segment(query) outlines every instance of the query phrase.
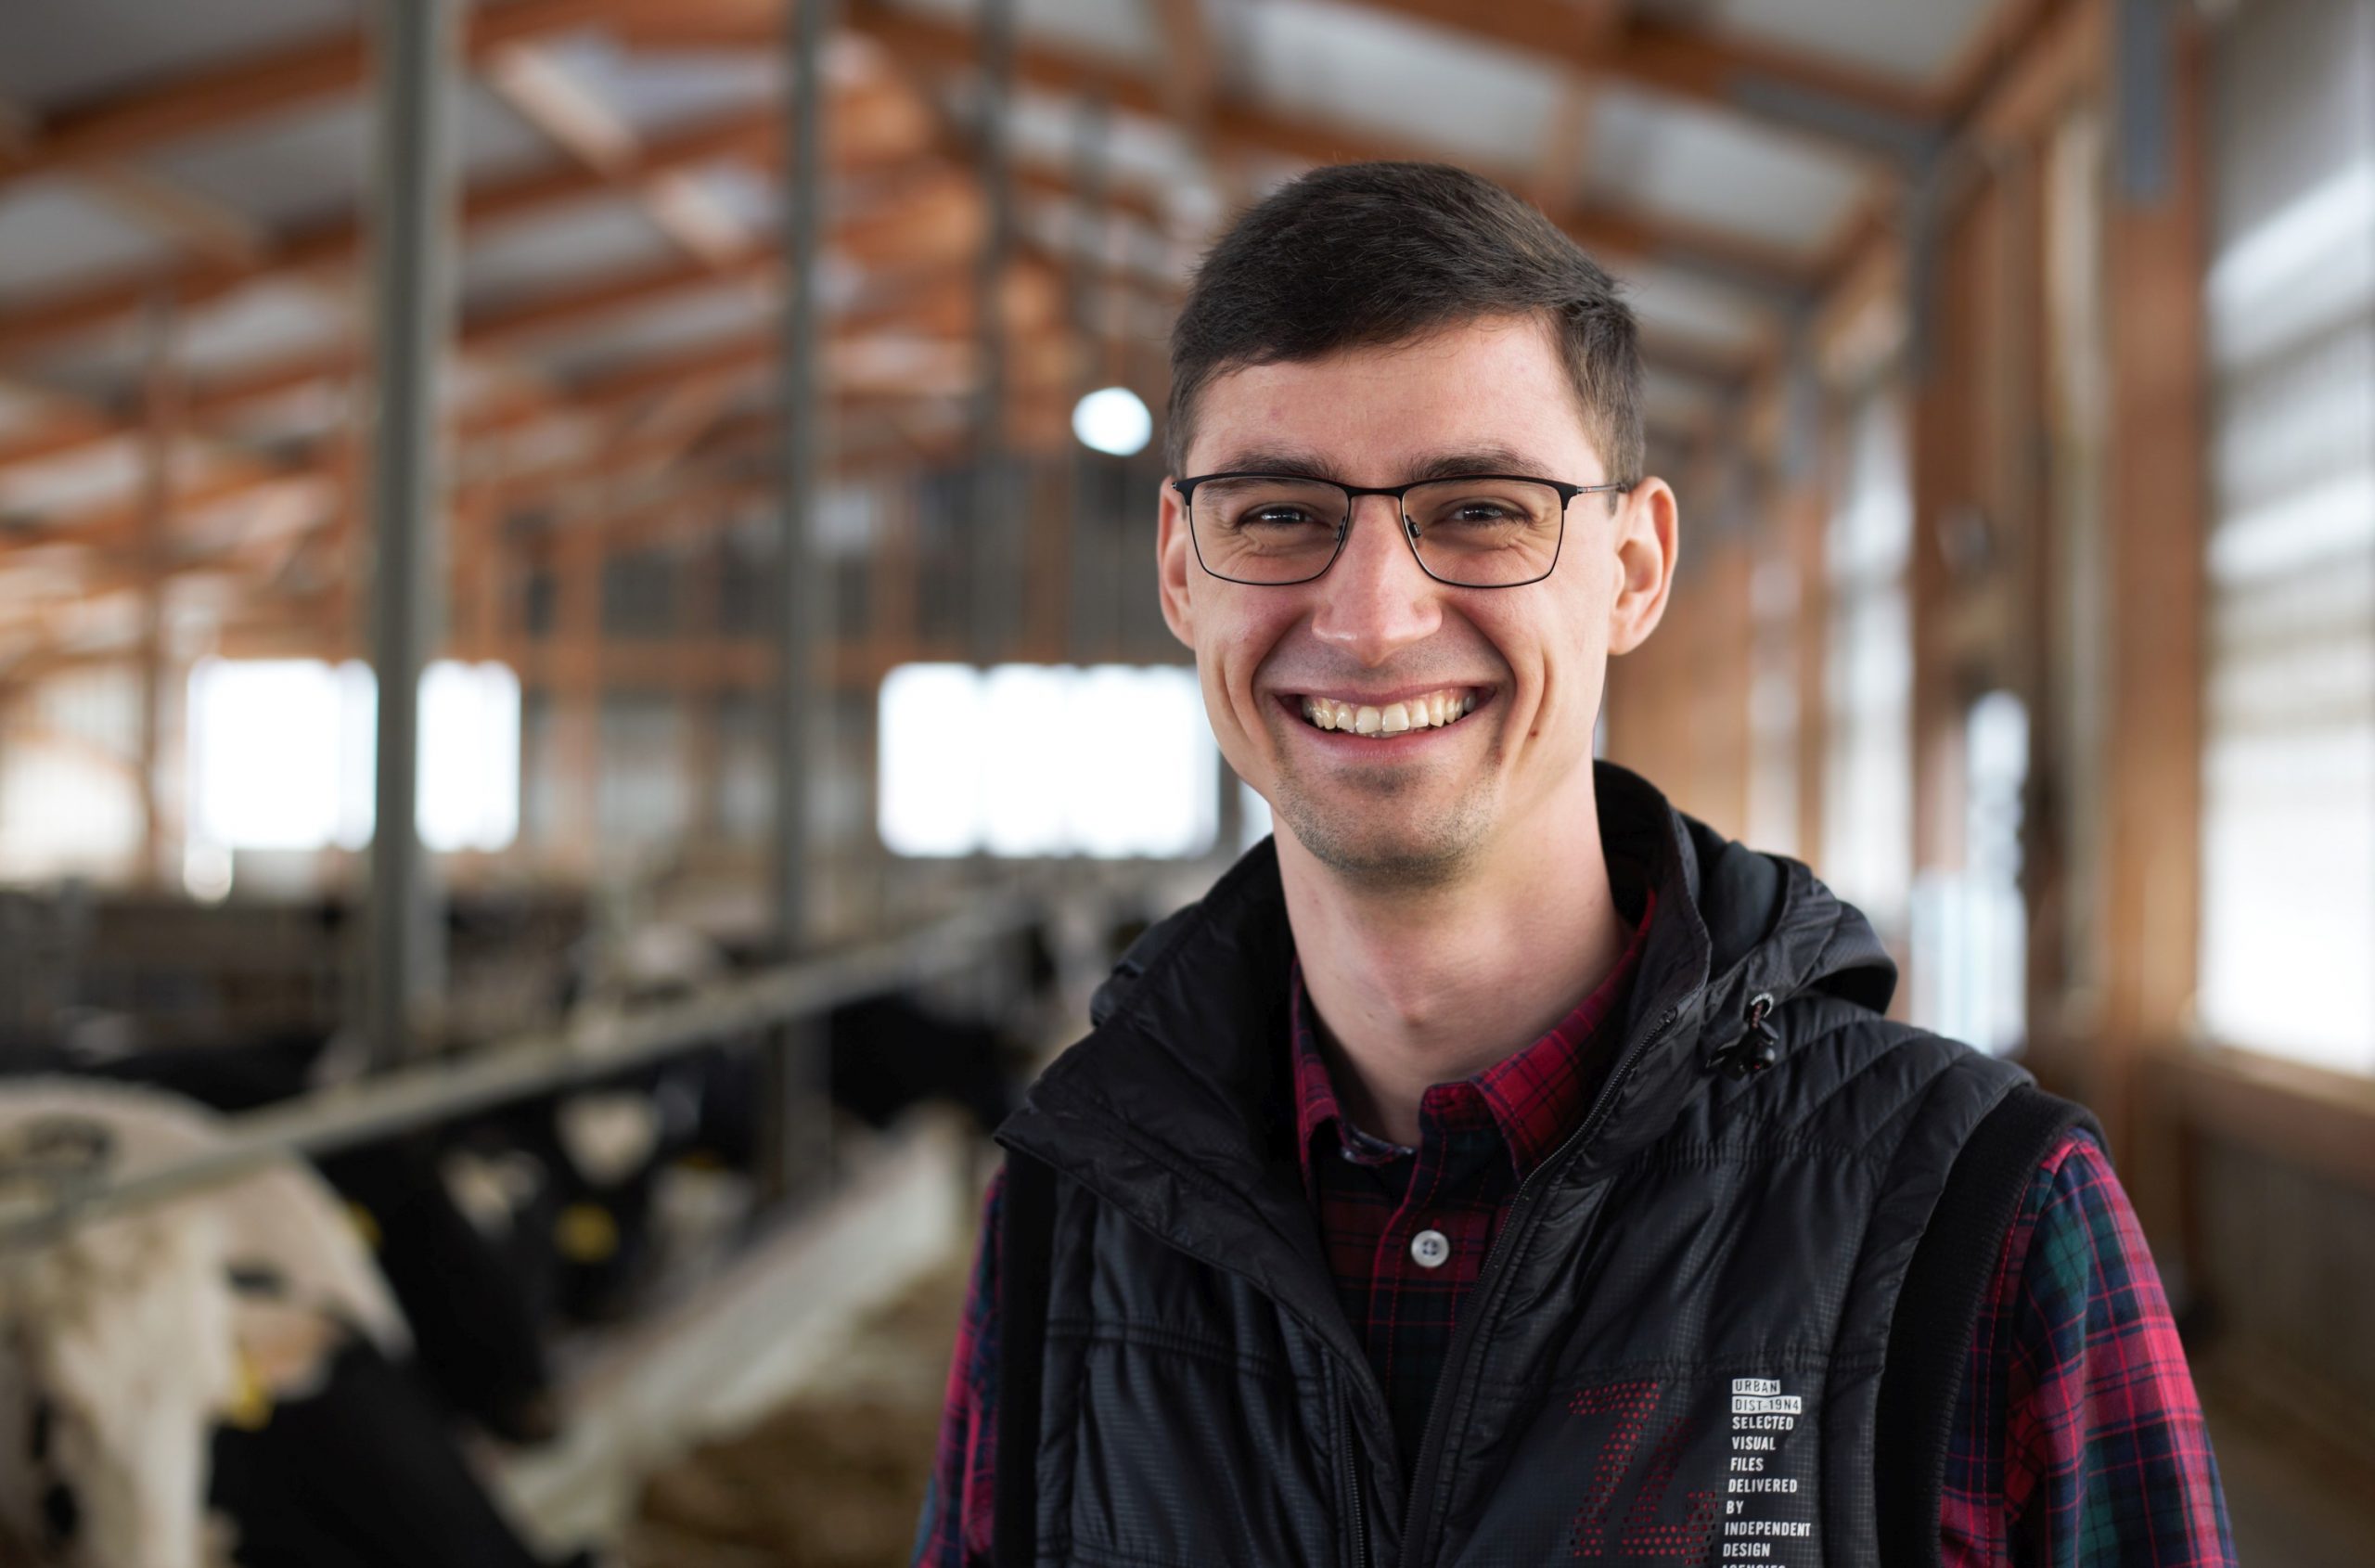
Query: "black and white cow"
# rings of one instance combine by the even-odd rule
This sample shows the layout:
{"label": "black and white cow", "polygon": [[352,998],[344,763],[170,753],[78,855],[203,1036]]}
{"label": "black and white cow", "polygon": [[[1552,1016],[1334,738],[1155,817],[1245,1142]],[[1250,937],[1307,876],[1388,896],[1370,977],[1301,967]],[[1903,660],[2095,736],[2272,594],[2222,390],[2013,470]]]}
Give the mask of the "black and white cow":
{"label": "black and white cow", "polygon": [[[398,1369],[411,1335],[340,1199],[302,1162],[283,1159],[233,1181],[130,1212],[94,1218],[0,1254],[0,1561],[41,1568],[193,1568],[223,1561],[254,1568],[387,1568],[431,1562],[478,1568],[540,1568],[469,1472],[432,1402]],[[153,1089],[80,1079],[20,1078],[0,1083],[0,1206],[23,1214],[58,1184],[130,1176],[218,1148],[222,1134],[210,1112]]]}

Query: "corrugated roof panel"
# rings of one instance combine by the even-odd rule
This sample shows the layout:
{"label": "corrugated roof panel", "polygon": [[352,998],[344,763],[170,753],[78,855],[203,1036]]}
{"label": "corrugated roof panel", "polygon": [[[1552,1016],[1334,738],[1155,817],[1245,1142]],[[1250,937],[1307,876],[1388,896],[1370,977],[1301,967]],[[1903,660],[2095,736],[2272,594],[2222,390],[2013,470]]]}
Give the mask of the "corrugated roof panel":
{"label": "corrugated roof panel", "polygon": [[1833,233],[1852,210],[1863,188],[1857,168],[1810,143],[1719,114],[1611,86],[1596,96],[1590,187],[1624,205],[1759,239],[1811,250]]}
{"label": "corrugated roof panel", "polygon": [[[1127,113],[1109,112],[1103,118],[1098,138],[1109,185],[1160,190],[1183,183],[1202,180],[1202,163],[1178,128],[1171,123]],[[1021,91],[1014,96],[1009,126],[1017,160],[1069,176],[1078,159],[1081,135],[1080,102],[1074,98]]]}
{"label": "corrugated roof panel", "polygon": [[146,326],[141,313],[131,313],[96,330],[81,334],[63,344],[28,356],[19,366],[38,383],[71,395],[100,402],[135,396],[147,350]]}
{"label": "corrugated roof panel", "polygon": [[348,98],[194,139],[157,153],[148,160],[168,178],[272,228],[287,228],[330,212],[353,209],[373,161],[372,110],[366,99]]}
{"label": "corrugated roof panel", "polygon": [[0,5],[0,96],[37,113],[122,94],[328,34],[353,30],[360,8],[351,0],[79,0]]}
{"label": "corrugated roof panel", "polygon": [[1643,396],[1644,418],[1650,423],[1667,430],[1696,430],[1720,413],[1723,399],[1719,390],[1703,379],[1674,374],[1652,366],[1645,372]]}
{"label": "corrugated roof panel", "polygon": [[1993,0],[1650,0],[1642,9],[1694,20],[1751,39],[1933,84],[1975,39],[1993,7]]}
{"label": "corrugated roof panel", "polygon": [[177,346],[186,367],[198,375],[221,374],[244,366],[294,356],[309,350],[327,351],[349,335],[350,328],[340,309],[316,290],[297,285],[270,284],[240,290],[204,310],[193,314],[181,329]]}
{"label": "corrugated roof panel", "polygon": [[637,202],[607,192],[594,199],[538,213],[534,222],[507,223],[474,238],[462,259],[462,285],[466,308],[475,311],[604,274],[625,274],[663,263],[676,253]]}
{"label": "corrugated roof panel", "polygon": [[[360,208],[376,163],[375,110],[367,95],[338,100],[203,136],[154,154],[149,160],[166,177],[274,229],[288,229]],[[559,155],[543,136],[487,90],[471,82],[456,96],[458,155],[466,183],[557,161]]]}
{"label": "corrugated roof panel", "polygon": [[597,372],[626,362],[766,330],[774,318],[768,292],[749,283],[735,283],[687,297],[666,306],[572,328],[540,344],[537,358],[547,371],[565,379]]}
{"label": "corrugated roof panel", "polygon": [[272,398],[241,403],[219,426],[222,435],[254,447],[266,448],[321,438],[354,416],[357,405],[349,386],[336,381],[314,381]]}
{"label": "corrugated roof panel", "polygon": [[675,125],[710,120],[770,102],[778,96],[779,69],[775,50],[628,52],[607,35],[584,31],[548,43],[543,52],[573,81],[637,132],[648,135]]}
{"label": "corrugated roof panel", "polygon": [[552,162],[559,156],[550,140],[509,106],[499,95],[473,79],[464,81],[457,97],[460,138],[459,160],[466,180],[477,181]]}
{"label": "corrugated roof panel", "polygon": [[175,255],[175,247],[64,177],[43,177],[0,189],[0,290],[32,294],[113,273],[130,273],[159,265]]}
{"label": "corrugated roof panel", "polygon": [[0,440],[40,427],[50,418],[45,400],[39,395],[16,390],[0,382]]}
{"label": "corrugated roof panel", "polygon": [[724,160],[701,166],[691,174],[695,183],[714,201],[750,236],[771,237],[777,233],[781,220],[778,180],[738,160]]}
{"label": "corrugated roof panel", "polygon": [[1235,62],[1264,105],[1300,121],[1372,130],[1382,137],[1504,169],[1529,166],[1561,85],[1559,74],[1547,65],[1511,51],[1332,0],[1239,0],[1231,7],[1229,36],[1239,41]]}
{"label": "corrugated roof panel", "polygon": [[[1162,50],[1149,0],[1021,0],[1017,29],[1025,39],[1042,42],[1067,52],[1141,64],[1155,63]],[[898,7],[973,26],[978,15],[978,0],[897,0]]]}
{"label": "corrugated roof panel", "polygon": [[1646,331],[1683,342],[1724,351],[1744,352],[1757,346],[1769,323],[1767,315],[1743,296],[1673,267],[1651,264],[1624,268],[1624,297]]}
{"label": "corrugated roof panel", "polygon": [[[22,512],[44,516],[84,510],[121,499],[132,493],[140,482],[144,458],[140,442],[118,437],[56,458],[14,466],[0,472],[0,513]],[[176,461],[176,472],[185,471],[185,464]]]}

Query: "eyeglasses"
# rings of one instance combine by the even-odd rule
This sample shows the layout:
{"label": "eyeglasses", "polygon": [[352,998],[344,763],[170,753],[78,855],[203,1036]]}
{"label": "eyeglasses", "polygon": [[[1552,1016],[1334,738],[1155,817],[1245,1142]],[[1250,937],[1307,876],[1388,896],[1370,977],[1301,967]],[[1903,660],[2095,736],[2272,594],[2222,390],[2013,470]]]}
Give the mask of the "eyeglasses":
{"label": "eyeglasses", "polygon": [[1449,585],[1486,588],[1525,585],[1550,575],[1560,552],[1567,507],[1579,495],[1630,491],[1631,483],[1578,485],[1527,476],[1483,474],[1434,479],[1394,487],[1357,487],[1313,478],[1226,471],[1173,481],[1188,510],[1192,543],[1203,570],[1226,581],[1255,585],[1288,585],[1312,581],[1330,568],[1350,533],[1354,498],[1373,495],[1396,498],[1406,537],[1427,576]]}

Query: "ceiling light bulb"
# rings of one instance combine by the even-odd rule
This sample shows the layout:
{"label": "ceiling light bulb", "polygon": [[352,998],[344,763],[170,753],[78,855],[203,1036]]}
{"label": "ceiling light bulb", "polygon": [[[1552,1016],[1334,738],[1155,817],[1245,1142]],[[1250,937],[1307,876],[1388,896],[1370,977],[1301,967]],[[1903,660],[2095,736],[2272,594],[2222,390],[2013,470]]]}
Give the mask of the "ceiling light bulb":
{"label": "ceiling light bulb", "polygon": [[1072,418],[1072,429],[1079,442],[1092,449],[1114,456],[1135,456],[1148,444],[1152,432],[1151,415],[1137,394],[1124,387],[1111,386],[1088,392],[1077,403]]}

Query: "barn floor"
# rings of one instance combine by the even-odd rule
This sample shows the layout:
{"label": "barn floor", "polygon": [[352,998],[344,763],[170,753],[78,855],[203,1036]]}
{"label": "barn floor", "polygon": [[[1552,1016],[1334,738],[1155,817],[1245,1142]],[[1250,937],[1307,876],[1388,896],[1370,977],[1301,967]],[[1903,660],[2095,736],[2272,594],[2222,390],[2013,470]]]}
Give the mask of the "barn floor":
{"label": "barn floor", "polygon": [[626,1568],[876,1568],[907,1561],[933,1450],[949,1350],[962,1300],[968,1259],[958,1253],[856,1327],[837,1355],[793,1400],[746,1432],[702,1446],[648,1477],[620,1546]]}
{"label": "barn floor", "polygon": [[[923,1122],[858,1155],[838,1194],[675,1304],[606,1343],[568,1375],[566,1436],[549,1449],[507,1455],[491,1466],[515,1516],[550,1550],[593,1542],[627,1544],[645,1520],[687,1531],[717,1525],[719,1554],[696,1556],[697,1533],[684,1545],[625,1547],[629,1563],[706,1565],[903,1561],[929,1462],[938,1395],[961,1292],[961,1264],[944,1261],[969,1248],[972,1145],[945,1122]],[[737,1535],[720,1524],[719,1498],[749,1495],[762,1515],[791,1497],[816,1499],[803,1510],[840,1525],[845,1508],[830,1474],[856,1474],[867,1464],[913,1482],[894,1550],[872,1548],[857,1556],[748,1555],[767,1533]],[[922,1457],[868,1459],[855,1446],[912,1427]]]}

